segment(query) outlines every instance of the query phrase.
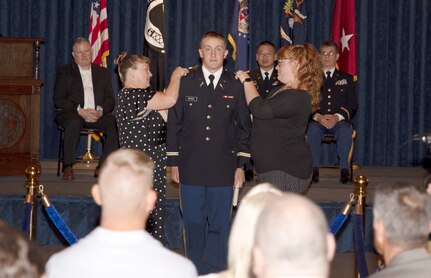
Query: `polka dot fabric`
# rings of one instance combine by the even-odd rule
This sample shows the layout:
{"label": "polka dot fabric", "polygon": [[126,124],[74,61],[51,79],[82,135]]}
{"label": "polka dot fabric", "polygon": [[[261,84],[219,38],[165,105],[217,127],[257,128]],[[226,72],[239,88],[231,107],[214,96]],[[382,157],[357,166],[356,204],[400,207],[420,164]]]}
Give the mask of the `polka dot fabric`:
{"label": "polka dot fabric", "polygon": [[[142,150],[148,154],[155,164],[155,170],[153,174],[153,186],[157,193],[157,200],[156,205],[149,218],[147,225],[147,230],[157,239],[163,243],[164,239],[164,204],[166,193],[166,165],[167,161],[166,154],[166,124],[160,114],[156,111],[145,111],[146,107],[150,99],[157,93],[149,90],[125,88],[119,92],[116,115],[117,119],[120,146],[123,148],[133,148]],[[138,113],[145,110],[144,114],[139,116]]]}

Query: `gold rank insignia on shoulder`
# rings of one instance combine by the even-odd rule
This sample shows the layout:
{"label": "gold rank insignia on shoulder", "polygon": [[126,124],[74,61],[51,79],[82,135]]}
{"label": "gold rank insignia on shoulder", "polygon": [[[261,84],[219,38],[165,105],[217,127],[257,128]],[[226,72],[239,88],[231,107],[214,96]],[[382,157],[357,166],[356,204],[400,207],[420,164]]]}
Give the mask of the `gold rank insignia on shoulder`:
{"label": "gold rank insignia on shoulder", "polygon": [[196,65],[188,67],[189,72],[192,71],[194,71],[198,69],[199,67],[199,65]]}

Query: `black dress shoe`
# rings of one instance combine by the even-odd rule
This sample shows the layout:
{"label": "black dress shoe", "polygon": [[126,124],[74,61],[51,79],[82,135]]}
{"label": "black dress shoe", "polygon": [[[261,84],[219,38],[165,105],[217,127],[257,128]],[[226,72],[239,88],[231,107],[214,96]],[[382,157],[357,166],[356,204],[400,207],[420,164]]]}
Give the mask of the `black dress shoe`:
{"label": "black dress shoe", "polygon": [[340,183],[345,184],[351,180],[350,173],[349,169],[341,169],[340,182]]}
{"label": "black dress shoe", "polygon": [[63,180],[73,180],[75,179],[74,174],[73,168],[71,166],[67,166],[69,167],[64,168],[63,173]]}
{"label": "black dress shoe", "polygon": [[319,168],[313,168],[312,183],[318,183],[319,181]]}

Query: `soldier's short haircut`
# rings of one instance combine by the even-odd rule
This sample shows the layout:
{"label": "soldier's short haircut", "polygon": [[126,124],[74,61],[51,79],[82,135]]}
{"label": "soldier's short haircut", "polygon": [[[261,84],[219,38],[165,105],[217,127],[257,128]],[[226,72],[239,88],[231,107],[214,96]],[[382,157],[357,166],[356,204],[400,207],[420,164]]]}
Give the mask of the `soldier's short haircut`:
{"label": "soldier's short haircut", "polygon": [[221,34],[217,32],[213,31],[209,31],[202,35],[200,42],[200,46],[201,48],[202,43],[205,38],[217,38],[223,41],[224,41],[226,47],[226,41],[225,37]]}
{"label": "soldier's short haircut", "polygon": [[320,46],[320,50],[325,47],[331,47],[335,49],[336,53],[339,53],[339,51],[338,47],[336,43],[332,41],[327,41],[323,42]]}

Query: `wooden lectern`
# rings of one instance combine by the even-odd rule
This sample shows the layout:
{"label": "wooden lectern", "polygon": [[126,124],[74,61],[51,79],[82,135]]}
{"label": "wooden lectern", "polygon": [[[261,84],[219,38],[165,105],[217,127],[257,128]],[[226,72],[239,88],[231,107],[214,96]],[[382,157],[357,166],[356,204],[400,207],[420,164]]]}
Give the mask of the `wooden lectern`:
{"label": "wooden lectern", "polygon": [[40,38],[30,38],[0,37],[0,176],[17,175],[23,175],[27,166],[31,163],[39,164],[39,145],[40,111],[40,89],[43,83],[39,78],[40,44],[44,41]]}

